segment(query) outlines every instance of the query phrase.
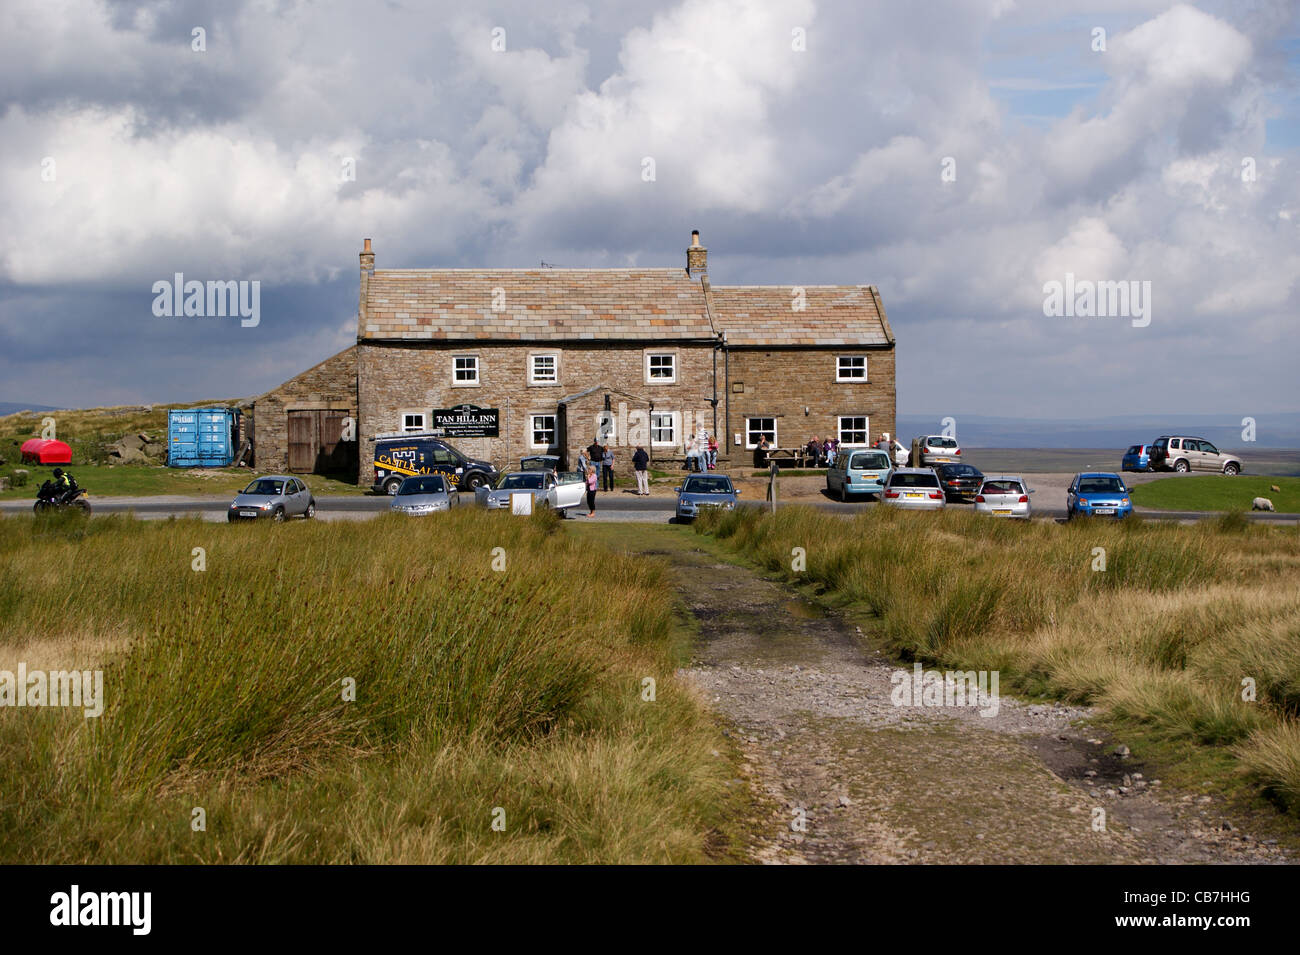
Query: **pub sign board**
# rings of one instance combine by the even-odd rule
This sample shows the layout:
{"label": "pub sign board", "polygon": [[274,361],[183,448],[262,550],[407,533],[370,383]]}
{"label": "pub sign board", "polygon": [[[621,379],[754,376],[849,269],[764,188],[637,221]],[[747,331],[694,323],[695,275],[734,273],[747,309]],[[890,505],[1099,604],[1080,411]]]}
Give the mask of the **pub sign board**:
{"label": "pub sign board", "polygon": [[470,404],[463,404],[449,409],[433,409],[432,431],[450,438],[457,437],[464,438],[499,437],[499,409],[493,408],[486,409]]}

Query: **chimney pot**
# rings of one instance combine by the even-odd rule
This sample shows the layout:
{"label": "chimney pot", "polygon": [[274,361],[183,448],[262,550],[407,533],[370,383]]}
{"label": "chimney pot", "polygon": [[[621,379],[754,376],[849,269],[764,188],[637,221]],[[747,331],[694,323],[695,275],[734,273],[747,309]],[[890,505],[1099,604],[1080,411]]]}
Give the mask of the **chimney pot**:
{"label": "chimney pot", "polygon": [[692,230],[691,243],[687,251],[687,261],[686,272],[690,278],[700,278],[707,273],[707,249],[700,245],[698,230]]}
{"label": "chimney pot", "polygon": [[367,253],[372,251],[370,238],[365,238],[363,241],[363,251]]}

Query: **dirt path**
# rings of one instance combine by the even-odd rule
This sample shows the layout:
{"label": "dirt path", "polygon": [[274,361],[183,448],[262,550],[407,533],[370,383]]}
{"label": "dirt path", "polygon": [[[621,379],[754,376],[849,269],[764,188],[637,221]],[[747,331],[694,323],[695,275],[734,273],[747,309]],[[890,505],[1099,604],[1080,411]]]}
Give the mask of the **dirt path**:
{"label": "dirt path", "polygon": [[[929,707],[893,706],[891,676],[898,668],[870,648],[854,624],[803,600],[788,588],[700,549],[699,540],[667,530],[645,541],[645,552],[661,554],[672,562],[681,594],[700,626],[696,659],[685,675],[730,724],[749,779],[769,808],[750,849],[754,861],[769,863],[869,862],[966,863],[1232,863],[1289,861],[1276,844],[1258,841],[1227,822],[1210,797],[1172,793],[1087,727],[1088,709],[1050,705],[1025,705],[1002,696],[997,716],[985,717],[969,706]],[[1094,830],[1097,809],[1105,811],[1105,831]]]}

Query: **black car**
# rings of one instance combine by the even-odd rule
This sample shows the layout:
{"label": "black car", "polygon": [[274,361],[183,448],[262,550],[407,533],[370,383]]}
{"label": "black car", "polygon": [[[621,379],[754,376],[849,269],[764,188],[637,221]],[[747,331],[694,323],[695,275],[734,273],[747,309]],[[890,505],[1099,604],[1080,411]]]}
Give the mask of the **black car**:
{"label": "black car", "polygon": [[947,501],[961,501],[974,496],[978,491],[984,476],[977,468],[966,464],[942,464],[934,468],[938,476]]}

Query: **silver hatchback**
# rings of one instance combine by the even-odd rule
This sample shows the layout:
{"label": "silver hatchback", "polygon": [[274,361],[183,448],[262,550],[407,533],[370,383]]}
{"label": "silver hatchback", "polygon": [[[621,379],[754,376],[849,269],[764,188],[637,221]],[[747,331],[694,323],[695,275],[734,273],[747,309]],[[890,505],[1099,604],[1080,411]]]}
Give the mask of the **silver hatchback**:
{"label": "silver hatchback", "polygon": [[286,475],[268,475],[254,479],[242,492],[237,495],[228,507],[228,521],[233,522],[244,519],[256,519],[266,517],[278,522],[293,516],[315,517],[315,502],[311,492],[299,478]]}
{"label": "silver hatchback", "polygon": [[899,508],[933,510],[943,510],[946,504],[945,497],[936,472],[929,468],[898,468],[889,475],[885,482],[880,500],[883,504]]}
{"label": "silver hatchback", "polygon": [[395,494],[391,499],[390,510],[411,515],[422,515],[448,511],[459,504],[459,493],[456,487],[450,485],[441,473],[408,477],[402,481]]}
{"label": "silver hatchback", "polygon": [[1033,515],[1029,495],[1035,492],[1027,487],[1023,479],[1017,475],[985,475],[983,482],[975,496],[974,512],[990,514],[995,516],[1028,519]]}

